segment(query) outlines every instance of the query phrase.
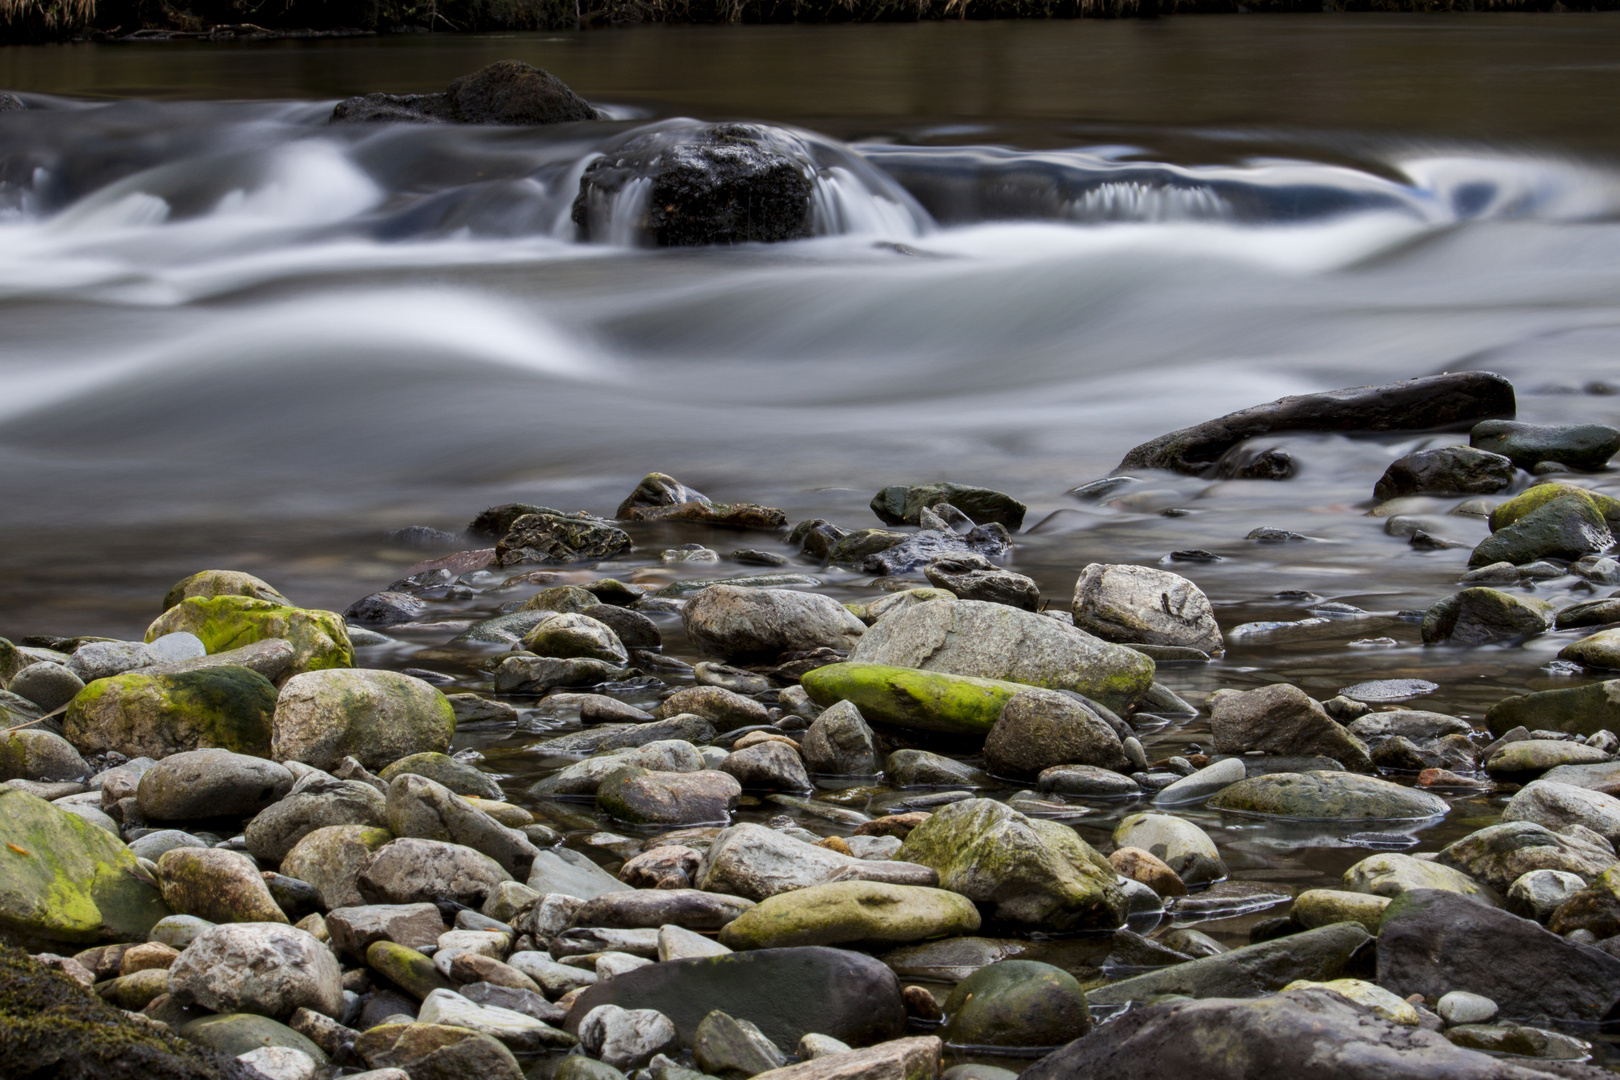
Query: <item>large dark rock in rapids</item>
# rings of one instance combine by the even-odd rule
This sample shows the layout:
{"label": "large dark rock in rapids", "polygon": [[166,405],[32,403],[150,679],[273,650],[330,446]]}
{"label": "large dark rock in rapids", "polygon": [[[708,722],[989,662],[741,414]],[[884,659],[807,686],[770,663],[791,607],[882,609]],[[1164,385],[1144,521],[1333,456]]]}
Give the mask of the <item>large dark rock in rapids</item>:
{"label": "large dark rock in rapids", "polygon": [[1119,469],[1163,469],[1196,475],[1216,467],[1222,457],[1247,439],[1275,433],[1323,431],[1344,432],[1419,431],[1470,427],[1481,420],[1513,417],[1517,411],[1513,386],[1505,377],[1487,372],[1457,372],[1376,386],[1286,397],[1161,436],[1130,451],[1120,463]]}
{"label": "large dark rock in rapids", "polygon": [[1542,1080],[1552,1076],[1599,1078],[1608,1074],[1600,1069],[1561,1063],[1544,1071],[1535,1060],[1510,1061],[1452,1045],[1442,1034],[1388,1021],[1328,989],[1310,988],[1249,1000],[1216,998],[1169,1003],[1134,1009],[1041,1059],[1021,1074],[1020,1080],[1157,1080],[1167,1077],[1196,1077],[1200,1080],[1253,1080],[1257,1077],[1306,1077],[1319,1080]]}
{"label": "large dark rock in rapids", "polygon": [[370,94],[341,101],[334,109],[331,122],[443,122],[473,124],[540,125],[596,119],[596,111],[554,75],[519,60],[500,61],[451,82],[444,93],[419,95]]}
{"label": "large dark rock in rapids", "polygon": [[757,125],[669,126],[635,136],[591,164],[583,174],[572,214],[582,240],[634,239],[663,247],[786,241],[810,236],[812,186],[809,161],[785,138]]}

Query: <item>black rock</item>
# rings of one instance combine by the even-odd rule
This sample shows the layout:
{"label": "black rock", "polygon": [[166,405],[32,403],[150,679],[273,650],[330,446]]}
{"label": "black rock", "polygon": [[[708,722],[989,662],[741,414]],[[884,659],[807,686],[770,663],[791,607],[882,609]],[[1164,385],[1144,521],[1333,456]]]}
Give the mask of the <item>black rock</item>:
{"label": "black rock", "polygon": [[1288,480],[1295,473],[1295,465],[1292,455],[1280,448],[1269,448],[1262,451],[1256,451],[1240,446],[1226,453],[1217,463],[1214,470],[1217,478],[1225,480],[1237,479]]}
{"label": "black rock", "polygon": [[1434,998],[1455,989],[1486,995],[1498,1004],[1505,1017],[1600,1022],[1620,1017],[1620,960],[1595,948],[1566,941],[1534,922],[1451,892],[1419,889],[1396,898],[1385,911],[1377,941],[1377,983],[1402,997],[1415,993]]}
{"label": "black rock", "polygon": [[1482,420],[1513,417],[1517,409],[1512,384],[1501,376],[1486,372],[1458,372],[1377,386],[1287,397],[1227,415],[1193,427],[1163,435],[1130,451],[1120,463],[1119,469],[1157,468],[1198,475],[1214,467],[1227,453],[1247,439],[1282,432],[1325,431],[1415,431],[1470,427]]}
{"label": "black rock", "polygon": [[635,969],[584,990],[572,1005],[565,1026],[574,1033],[583,1017],[598,1005],[614,1004],[627,1009],[655,1009],[674,1021],[683,1043],[690,1046],[698,1025],[709,1012],[718,1009],[737,1019],[753,1022],[778,1047],[793,1047],[804,1034],[816,1032],[859,1047],[904,1036],[907,1021],[895,972],[871,956],[822,946],[748,951],[713,957],[677,960]]}
{"label": "black rock", "polygon": [[1253,1080],[1265,1077],[1308,1077],[1315,1080],[1543,1080],[1552,1075],[1599,1078],[1610,1075],[1598,1069],[1559,1063],[1556,1073],[1539,1071],[1540,1062],[1519,1064],[1455,1046],[1438,1033],[1389,1021],[1327,989],[1303,989],[1252,1000],[1213,998],[1136,1008],[1039,1060],[1022,1073],[1019,1080],[1161,1080],[1169,1076],[1205,1080]]}
{"label": "black rock", "polygon": [[896,485],[885,488],[874,496],[869,505],[878,518],[888,525],[908,524],[918,525],[922,509],[946,502],[976,523],[1000,523],[1012,531],[1021,528],[1027,509],[1026,505],[1008,495],[990,489],[948,482],[924,485]]}
{"label": "black rock", "polygon": [[413,621],[426,610],[426,604],[416,597],[404,592],[394,591],[383,591],[361,598],[344,611],[345,621],[366,626],[389,626]]}
{"label": "black rock", "polygon": [[1476,424],[1471,433],[1470,443],[1477,448],[1507,456],[1519,467],[1529,470],[1549,461],[1579,471],[1600,471],[1620,448],[1620,429],[1594,424],[1544,426],[1499,420]]}
{"label": "black rock", "polygon": [[614,218],[627,212],[620,197],[629,185],[647,182],[646,194],[634,196],[641,205],[632,224],[635,236],[660,247],[787,241],[811,236],[811,165],[787,140],[762,127],[737,124],[668,127],[634,136],[590,165],[582,176],[572,215],[582,241],[605,240],[612,234]]}
{"label": "black rock", "polygon": [[1429,495],[1494,494],[1512,485],[1516,470],[1513,461],[1499,454],[1468,447],[1451,446],[1425,450],[1406,455],[1391,464],[1375,486],[1374,496],[1381,501],[1403,496]]}
{"label": "black rock", "polygon": [[450,83],[444,94],[396,95],[377,93],[346,99],[335,106],[331,122],[443,122],[473,124],[540,125],[597,119],[596,111],[562,82],[547,72],[520,61],[500,61]]}
{"label": "black rock", "polygon": [[1031,611],[1036,611],[1040,598],[1039,587],[1031,578],[994,566],[980,554],[964,553],[935,559],[924,567],[924,575],[932,586],[951,591],[958,599],[1000,603]]}
{"label": "black rock", "polygon": [[534,514],[558,514],[562,512],[545,507],[530,504],[510,503],[489,507],[477,515],[467,526],[467,533],[476,538],[498,540],[510,530],[513,523],[523,516]]}
{"label": "black rock", "polygon": [[520,516],[496,545],[497,563],[503,567],[526,562],[559,563],[602,560],[629,550],[632,546],[628,533],[596,519],[548,513],[537,513]]}

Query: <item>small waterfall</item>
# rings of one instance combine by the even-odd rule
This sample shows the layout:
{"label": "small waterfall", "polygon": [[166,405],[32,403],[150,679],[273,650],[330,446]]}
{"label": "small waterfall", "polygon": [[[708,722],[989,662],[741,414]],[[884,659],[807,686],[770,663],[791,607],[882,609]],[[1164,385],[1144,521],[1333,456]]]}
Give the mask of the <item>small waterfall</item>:
{"label": "small waterfall", "polygon": [[1177,186],[1136,181],[1111,181],[1101,183],[1068,202],[1063,216],[1078,222],[1161,222],[1226,220],[1231,217],[1231,208],[1218,194],[1206,187]]}

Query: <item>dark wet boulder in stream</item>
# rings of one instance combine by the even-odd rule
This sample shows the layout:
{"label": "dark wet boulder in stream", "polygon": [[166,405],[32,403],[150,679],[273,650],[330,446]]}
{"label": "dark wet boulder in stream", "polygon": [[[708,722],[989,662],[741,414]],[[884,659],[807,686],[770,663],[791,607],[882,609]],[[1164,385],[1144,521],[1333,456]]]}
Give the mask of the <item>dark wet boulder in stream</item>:
{"label": "dark wet boulder in stream", "polygon": [[1389,384],[1286,397],[1167,434],[1136,447],[1121,461],[1119,469],[1156,468],[1197,475],[1213,468],[1230,451],[1249,438],[1288,432],[1356,432],[1417,431],[1467,428],[1483,420],[1511,418],[1517,413],[1513,385],[1504,377],[1488,372],[1473,371],[1444,374]]}
{"label": "dark wet boulder in stream", "polygon": [[540,125],[597,119],[596,111],[565,84],[550,73],[518,60],[503,60],[451,82],[444,93],[409,95],[376,93],[346,99],[333,108],[332,123],[409,122],[441,122],[467,124]]}
{"label": "dark wet boulder in stream", "polygon": [[666,247],[787,241],[811,236],[811,166],[805,155],[771,130],[750,124],[667,127],[634,136],[588,166],[571,213],[584,242],[624,238]]}

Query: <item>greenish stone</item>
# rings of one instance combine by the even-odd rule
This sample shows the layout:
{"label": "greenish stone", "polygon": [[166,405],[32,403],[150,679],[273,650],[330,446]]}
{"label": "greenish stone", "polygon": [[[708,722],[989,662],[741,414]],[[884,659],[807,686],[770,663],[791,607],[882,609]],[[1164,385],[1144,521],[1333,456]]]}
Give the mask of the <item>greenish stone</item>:
{"label": "greenish stone", "polygon": [[617,1069],[603,1062],[577,1054],[564,1058],[550,1074],[550,1080],[626,1080],[625,1075]]}
{"label": "greenish stone", "polygon": [[401,989],[420,999],[437,989],[454,989],[448,979],[438,971],[431,958],[415,950],[391,941],[381,940],[372,943],[366,950],[366,964]]}
{"label": "greenish stone", "polygon": [[1073,975],[1047,963],[1013,959],[986,966],[958,984],[945,1004],[946,1023],[941,1033],[947,1044],[958,1047],[1016,1047],[1022,1049],[1052,1048],[1083,1036],[1091,1027],[1087,997]]}
{"label": "greenish stone", "polygon": [[1542,462],[1551,461],[1584,471],[1600,471],[1620,448],[1620,430],[1604,425],[1590,424],[1539,425],[1507,420],[1487,420],[1475,425],[1470,434],[1471,447],[1508,457],[1519,468],[1530,470]]}
{"label": "greenish stone", "polygon": [[564,585],[546,588],[525,602],[520,610],[526,612],[540,611],[548,614],[584,612],[604,602],[592,592],[582,587],[573,585]]}
{"label": "greenish stone", "polygon": [[163,600],[163,607],[165,611],[190,598],[209,599],[222,596],[241,596],[290,607],[292,602],[263,580],[245,572],[226,570],[205,570],[186,577],[169,589]]}
{"label": "greenish stone", "polygon": [[1489,757],[1484,766],[1487,773],[1493,776],[1527,777],[1540,774],[1561,766],[1606,763],[1612,757],[1597,747],[1570,741],[1547,739],[1525,739],[1503,745]]}
{"label": "greenish stone", "polygon": [[230,666],[169,674],[143,674],[138,670],[92,682],[71,701],[62,722],[65,736],[80,752],[97,753],[111,750],[130,756],[166,757],[179,752],[205,748],[219,748],[256,757],[270,758],[276,687],[261,675],[245,667]]}
{"label": "greenish stone", "polygon": [[1458,644],[1475,645],[1526,637],[1544,633],[1551,625],[1554,612],[1550,603],[1536,598],[1485,587],[1473,587],[1437,602],[1425,614],[1421,628],[1423,642],[1430,643],[1449,640]]}
{"label": "greenish stone", "polygon": [[171,607],[149,627],[144,638],[148,643],[165,634],[184,631],[197,635],[210,655],[271,638],[285,639],[295,648],[291,672],[354,667],[354,654],[343,618],[337,613],[321,610],[302,609],[251,597],[226,595],[214,597],[190,597]]}
{"label": "greenish stone", "polygon": [[[1379,853],[1362,860],[1345,871],[1342,878],[1344,890],[1395,899],[1409,893],[1427,890],[1451,892],[1477,899],[1493,906],[1501,907],[1500,900],[1490,888],[1457,870],[1430,860],[1422,860],[1400,853]],[[1386,907],[1384,915],[1388,917],[1391,909]]]}
{"label": "greenish stone", "polygon": [[126,846],[109,832],[25,792],[0,787],[0,927],[24,944],[119,942],[143,941],[157,921],[170,914],[156,886]]}
{"label": "greenish stone", "polygon": [[970,799],[945,806],[913,829],[894,858],[931,867],[939,874],[940,887],[962,894],[985,908],[988,920],[1054,932],[1116,928],[1124,921],[1127,905],[1112,867],[1070,828],[1047,820],[1029,818],[994,800]]}
{"label": "greenish stone", "polygon": [[768,897],[725,926],[720,933],[720,943],[735,950],[860,943],[907,943],[938,937],[972,933],[980,927],[979,911],[968,898],[947,890],[867,881],[845,881],[813,886]]}
{"label": "greenish stone", "polygon": [[284,1024],[270,1018],[254,1014],[236,1013],[201,1017],[186,1024],[181,1031],[182,1036],[190,1041],[233,1057],[265,1047],[285,1047],[299,1050],[307,1054],[319,1065],[325,1065],[329,1059],[315,1042]]}
{"label": "greenish stone", "polygon": [[844,662],[815,669],[803,675],[801,683],[813,702],[827,708],[841,700],[850,700],[867,720],[917,729],[967,735],[988,735],[1008,700],[1026,688],[1024,684],[960,676],[887,665]]}
{"label": "greenish stone", "polygon": [[456,794],[500,801],[504,796],[500,786],[493,778],[474,767],[457,761],[445,754],[436,752],[423,752],[406,756],[385,767],[378,775],[385,782],[390,782],[399,775],[408,774],[420,775],[441,784]]}
{"label": "greenish stone", "polygon": [[892,784],[902,787],[949,787],[988,788],[994,786],[990,776],[981,770],[945,756],[917,749],[903,749],[892,752],[885,761],[884,770],[886,779]]}
{"label": "greenish stone", "polygon": [[1333,821],[1425,819],[1445,814],[1449,806],[1437,796],[1373,777],[1344,772],[1317,771],[1301,773],[1281,773],[1253,777],[1223,789],[1206,803],[1211,809],[1305,820],[1329,820]]}
{"label": "greenish stone", "polygon": [[856,530],[844,536],[830,547],[827,557],[830,563],[857,563],[869,555],[885,551],[905,541],[910,535],[876,528]]}
{"label": "greenish stone", "polygon": [[1475,548],[1468,562],[1469,568],[1478,568],[1501,562],[1522,565],[1548,558],[1575,560],[1591,553],[1605,551],[1613,544],[1614,539],[1602,512],[1590,497],[1582,493],[1563,496],[1544,503],[1488,537]]}
{"label": "greenish stone", "polygon": [[1611,526],[1620,526],[1620,500],[1565,483],[1551,482],[1536,485],[1497,506],[1489,515],[1489,527],[1494,532],[1502,529],[1534,510],[1558,498],[1575,495],[1590,499]]}
{"label": "greenish stone", "polygon": [[935,600],[957,600],[956,594],[945,589],[928,587],[909,589],[889,594],[867,603],[847,603],[846,607],[867,625],[872,625],[884,616],[909,607]]}
{"label": "greenish stone", "polygon": [[1601,631],[1572,643],[1561,650],[1558,655],[1559,659],[1573,661],[1589,668],[1604,670],[1620,669],[1620,628]]}
{"label": "greenish stone", "polygon": [[1329,889],[1312,889],[1298,894],[1290,912],[1294,921],[1309,929],[1345,922],[1359,923],[1370,933],[1376,934],[1384,911],[1390,902],[1388,897],[1359,892]]}
{"label": "greenish stone", "polygon": [[787,1061],[782,1052],[751,1022],[734,1018],[716,1009],[708,1014],[698,1026],[693,1042],[693,1056],[696,1064],[704,1073],[726,1080],[744,1080],[783,1066]]}
{"label": "greenish stone", "polygon": [[181,951],[204,930],[217,924],[193,915],[169,915],[158,921],[149,932],[147,938],[149,942],[161,943]]}
{"label": "greenish stone", "polygon": [[1485,722],[1494,737],[1499,737],[1517,727],[1560,731],[1583,736],[1590,736],[1600,730],[1620,731],[1620,679],[1574,687],[1544,691],[1504,698],[1486,711]]}
{"label": "greenish stone", "polygon": [[1586,1061],[1591,1055],[1591,1044],[1570,1035],[1538,1028],[1513,1024],[1466,1024],[1445,1029],[1444,1036],[1456,1046],[1493,1053],[1545,1060]]}
{"label": "greenish stone", "polygon": [[1215,955],[1192,960],[1091,990],[1087,996],[1091,1005],[1121,1005],[1131,1002],[1144,1002],[1169,994],[1200,998],[1253,998],[1272,993],[1299,979],[1322,983],[1348,974],[1352,956],[1373,938],[1361,924],[1341,922]]}
{"label": "greenish stone", "polygon": [[890,525],[906,524],[918,525],[922,510],[945,502],[966,514],[976,524],[1000,523],[1013,532],[1021,529],[1028,506],[1006,494],[985,488],[951,482],[938,482],[921,485],[895,485],[884,488],[875,495],[869,505],[879,519]]}
{"label": "greenish stone", "polygon": [[147,969],[97,984],[95,989],[99,996],[122,1009],[138,1012],[145,1008],[152,1000],[167,992],[168,971],[164,969]]}

